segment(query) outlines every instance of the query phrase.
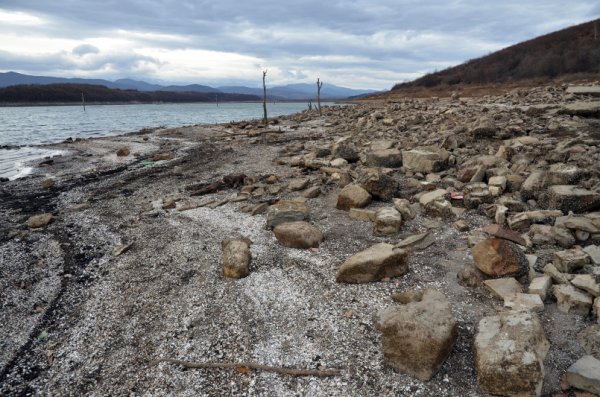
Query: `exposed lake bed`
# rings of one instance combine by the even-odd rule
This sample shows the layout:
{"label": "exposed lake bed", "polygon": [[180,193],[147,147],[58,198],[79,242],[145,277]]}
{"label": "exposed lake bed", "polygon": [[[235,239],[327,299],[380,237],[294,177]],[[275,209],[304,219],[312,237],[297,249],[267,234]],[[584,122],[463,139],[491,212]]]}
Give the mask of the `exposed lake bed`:
{"label": "exposed lake bed", "polygon": [[[553,222],[535,219],[530,212],[547,211],[541,195],[551,188],[540,183],[527,202],[522,182],[539,167],[558,181],[574,175],[549,167],[567,160],[588,176],[573,183],[596,193],[598,186],[596,119],[558,113],[570,105],[561,90],[552,87],[497,97],[472,99],[399,100],[385,104],[364,104],[349,108],[326,108],[321,118],[315,111],[280,117],[266,128],[256,121],[145,130],[134,134],[57,143],[46,148],[65,152],[24,178],[0,184],[0,255],[3,259],[0,334],[0,390],[3,394],[124,395],[391,395],[487,396],[478,384],[475,341],[482,319],[511,310],[482,283],[489,278],[473,270],[465,281],[463,269],[474,269],[472,244],[492,238],[482,229],[497,220],[488,205],[508,205],[503,224],[522,245],[510,247],[536,257],[526,274],[514,274],[516,286],[525,290],[564,247],[549,237]],[[413,304],[392,299],[394,292],[440,290],[448,301],[456,326],[451,350],[427,382],[390,367],[376,318],[382,309]],[[587,351],[577,336],[596,322],[592,309],[564,311],[551,293],[535,310],[550,346],[546,354],[531,351],[528,357],[543,361],[543,395],[560,391],[559,377]],[[344,262],[370,247],[393,247],[401,242],[406,243],[408,272],[392,276],[372,274],[373,282],[351,284],[335,281]],[[320,230],[325,238],[318,247],[299,249],[283,246],[268,225],[276,216],[281,201]],[[234,369],[183,369],[177,364],[152,361],[161,358],[200,362],[254,363],[311,370],[340,369],[339,376],[319,378],[290,376],[242,368]],[[248,277],[232,280],[221,275],[224,239],[248,239],[251,258]],[[561,222],[580,221],[590,232],[564,227],[566,234],[586,248],[597,246],[600,233],[594,232],[594,207]],[[347,184],[368,191],[364,208],[339,209],[340,197]],[[28,226],[31,215],[51,214],[43,227]],[[571,272],[582,277],[598,267],[590,261]],[[527,222],[513,223],[513,217],[527,215]],[[559,220],[569,212],[545,214]],[[511,183],[499,183],[496,176],[507,176]],[[383,214],[394,213],[390,223]]]}

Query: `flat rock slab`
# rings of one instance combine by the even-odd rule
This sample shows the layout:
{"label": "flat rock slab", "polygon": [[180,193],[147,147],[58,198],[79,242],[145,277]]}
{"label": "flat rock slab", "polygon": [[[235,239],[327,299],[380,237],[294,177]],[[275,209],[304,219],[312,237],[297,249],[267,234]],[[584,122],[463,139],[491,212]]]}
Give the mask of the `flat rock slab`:
{"label": "flat rock slab", "polygon": [[424,381],[429,380],[441,366],[450,353],[458,335],[456,324],[450,305],[444,295],[436,290],[428,289],[407,294],[402,294],[404,299],[400,299],[401,304],[381,310],[376,317],[375,326],[383,333],[383,353],[385,362],[396,369]]}
{"label": "flat rock slab", "polygon": [[427,248],[432,245],[435,241],[434,236],[429,232],[419,234],[410,236],[404,239],[395,246],[399,248],[411,250],[422,250]]}
{"label": "flat rock slab", "polygon": [[310,213],[308,207],[303,202],[291,200],[282,200],[270,206],[267,212],[267,229],[273,229],[280,224],[288,222],[305,221],[309,219]]}
{"label": "flat rock slab", "polygon": [[568,368],[567,373],[567,380],[570,385],[578,389],[584,390],[591,393],[600,394],[600,360],[597,359],[590,355],[588,355],[581,358]]}
{"label": "flat rock slab", "polygon": [[543,302],[547,298],[548,292],[552,285],[552,278],[547,275],[542,275],[544,276],[537,277],[532,280],[527,291],[531,294],[535,294],[539,296]]}
{"label": "flat rock slab", "polygon": [[538,294],[513,293],[505,297],[504,302],[504,306],[513,310],[522,311],[522,310],[539,312],[544,310],[544,304],[542,300]]}
{"label": "flat rock slab", "polygon": [[529,312],[512,311],[494,316],[485,317],[479,322],[475,339],[475,363],[478,382],[482,391],[490,394],[506,396],[540,396],[544,377],[544,359],[549,349],[550,345],[545,336],[542,324],[536,314]]}
{"label": "flat rock slab", "polygon": [[381,243],[373,246],[350,257],[342,264],[337,273],[336,281],[340,283],[364,283],[381,280],[382,278],[400,276],[406,274],[409,269],[407,258],[408,252],[404,250],[397,248],[390,244],[385,243]]}
{"label": "flat rock slab", "polygon": [[280,243],[286,247],[302,249],[315,248],[323,241],[324,237],[322,233],[319,229],[305,221],[298,221],[296,222],[288,222],[280,224],[274,228],[274,232],[275,236]]}
{"label": "flat rock slab", "polygon": [[486,280],[483,283],[486,288],[491,292],[494,297],[498,299],[503,300],[508,296],[522,291],[522,287],[516,279],[512,278],[502,278],[498,279],[494,279]]}
{"label": "flat rock slab", "polygon": [[484,226],[483,231],[495,237],[505,239],[516,243],[525,247],[527,244],[525,240],[519,233],[512,230],[506,229],[497,224],[492,224]]}
{"label": "flat rock slab", "polygon": [[569,94],[577,95],[581,95],[600,96],[600,86],[594,85],[590,86],[570,86],[566,89],[566,93]]}

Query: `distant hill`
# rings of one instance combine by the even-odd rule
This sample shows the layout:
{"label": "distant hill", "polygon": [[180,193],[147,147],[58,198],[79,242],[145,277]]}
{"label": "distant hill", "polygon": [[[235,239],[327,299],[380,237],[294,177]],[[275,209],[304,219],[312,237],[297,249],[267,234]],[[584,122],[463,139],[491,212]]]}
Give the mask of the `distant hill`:
{"label": "distant hill", "polygon": [[[154,103],[161,102],[178,103],[201,102],[216,102],[216,93],[188,92],[151,91],[124,90],[107,88],[106,86],[97,85],[64,83],[54,84],[19,85],[0,88],[0,104],[41,103],[82,103],[82,92],[87,103]],[[243,94],[232,94],[218,93],[218,100],[222,102],[231,101],[259,101],[260,97]]]}
{"label": "distant hill", "polygon": [[538,37],[506,48],[483,57],[468,61],[460,65],[426,75],[411,82],[397,84],[391,90],[397,90],[413,87],[425,87],[448,86],[460,84],[481,84],[502,83],[535,78],[553,78],[563,75],[579,73],[600,73],[600,19],[589,22]]}
{"label": "distant hill", "polygon": [[[262,98],[263,92],[262,88],[257,88],[242,86],[227,86],[215,88],[209,86],[197,84],[183,85],[173,85],[165,86],[132,79],[121,79],[114,81],[99,79],[65,78],[27,75],[14,72],[0,73],[0,88],[17,85],[46,84],[82,84],[101,85],[108,88],[126,90],[134,90],[146,92],[153,91],[184,92],[216,93],[256,95]],[[316,83],[314,84],[296,84],[281,86],[267,87],[267,95],[269,100],[306,100],[316,98]],[[324,82],[321,94],[322,99],[343,99],[353,96],[362,95],[375,92],[371,90],[356,90],[329,84]]]}

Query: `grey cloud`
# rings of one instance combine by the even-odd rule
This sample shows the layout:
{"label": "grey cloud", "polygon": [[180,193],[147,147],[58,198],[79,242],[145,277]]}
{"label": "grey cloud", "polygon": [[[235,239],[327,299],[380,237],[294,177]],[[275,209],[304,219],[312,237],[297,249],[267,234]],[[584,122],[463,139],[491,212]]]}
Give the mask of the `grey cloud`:
{"label": "grey cloud", "polygon": [[100,50],[96,47],[92,45],[88,44],[83,44],[76,47],[72,50],[72,53],[76,55],[81,56],[88,54],[95,54],[100,52]]}
{"label": "grey cloud", "polygon": [[[238,53],[262,59],[267,65],[279,64],[282,59],[296,60],[312,56],[357,56],[368,60],[363,63],[353,61],[291,62],[280,70],[316,70],[346,66],[368,70],[375,67],[384,69],[392,75],[414,75],[480,56],[508,45],[600,16],[600,6],[596,0],[559,1],[533,0],[508,0],[492,3],[479,0],[379,0],[331,1],[313,0],[289,2],[278,0],[247,1],[229,0],[118,0],[95,1],[89,0],[67,0],[48,2],[33,0],[3,0],[1,8],[33,13],[49,21],[48,26],[32,28],[39,32],[45,29],[53,37],[80,39],[80,37],[114,37],[119,30],[152,34],[133,36],[140,45],[171,49],[202,49]],[[168,35],[180,35],[181,41]],[[288,78],[303,78],[292,74]],[[399,42],[405,34],[406,42]],[[381,46],[377,40],[385,40]]]}

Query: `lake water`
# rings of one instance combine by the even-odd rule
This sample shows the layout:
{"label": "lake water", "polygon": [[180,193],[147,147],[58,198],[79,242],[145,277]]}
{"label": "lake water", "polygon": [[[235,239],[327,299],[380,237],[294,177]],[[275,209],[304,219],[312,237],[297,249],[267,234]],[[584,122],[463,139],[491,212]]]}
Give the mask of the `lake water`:
{"label": "lake water", "polygon": [[[262,118],[262,103],[223,103],[219,104],[196,103],[192,104],[149,104],[127,105],[88,105],[85,110],[80,106],[0,107],[0,147],[5,147],[0,149],[0,177],[14,179],[25,175],[31,170],[27,166],[28,162],[48,156],[60,154],[60,152],[32,146],[61,142],[68,138],[84,138],[116,135],[138,131],[144,128],[165,127],[173,127],[198,124],[211,124]],[[295,113],[307,109],[307,103],[268,103],[268,113],[269,117]]]}

